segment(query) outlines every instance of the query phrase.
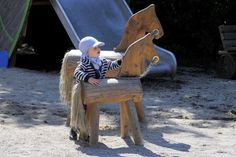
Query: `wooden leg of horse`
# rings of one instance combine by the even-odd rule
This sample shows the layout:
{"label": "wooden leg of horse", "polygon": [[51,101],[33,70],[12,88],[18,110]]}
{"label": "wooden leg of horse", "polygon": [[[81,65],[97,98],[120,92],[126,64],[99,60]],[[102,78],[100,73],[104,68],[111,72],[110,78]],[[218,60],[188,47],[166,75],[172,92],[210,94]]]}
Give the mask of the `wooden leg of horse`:
{"label": "wooden leg of horse", "polygon": [[144,109],[141,102],[135,102],[135,105],[138,116],[138,118],[140,122],[144,122],[145,120],[145,116]]}
{"label": "wooden leg of horse", "polygon": [[124,138],[128,136],[128,118],[127,111],[125,106],[128,105],[124,102],[123,101],[120,105],[120,120],[121,134],[121,138]]}
{"label": "wooden leg of horse", "polygon": [[127,101],[127,105],[125,105],[128,115],[129,123],[130,128],[131,126],[131,130],[133,135],[134,143],[137,145],[143,145],[143,139],[141,133],[138,119],[137,115],[133,101],[129,100],[131,101]]}
{"label": "wooden leg of horse", "polygon": [[94,104],[90,104],[88,105],[87,106],[88,121],[89,131],[89,136],[90,134],[89,140],[89,144],[92,145],[96,144],[98,142],[98,138],[99,122],[99,105]]}
{"label": "wooden leg of horse", "polygon": [[70,126],[71,116],[71,109],[69,105],[68,110],[67,118],[65,126],[69,127]]}

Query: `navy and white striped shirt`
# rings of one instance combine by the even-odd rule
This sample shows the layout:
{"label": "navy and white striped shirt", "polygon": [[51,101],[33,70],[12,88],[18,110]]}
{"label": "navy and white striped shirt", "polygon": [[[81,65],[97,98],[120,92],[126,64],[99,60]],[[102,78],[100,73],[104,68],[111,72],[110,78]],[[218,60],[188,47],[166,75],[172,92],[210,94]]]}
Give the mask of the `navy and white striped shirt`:
{"label": "navy and white striped shirt", "polygon": [[98,79],[100,79],[105,78],[106,72],[110,70],[118,69],[121,65],[121,60],[109,61],[111,60],[103,59],[101,60],[102,64],[99,69],[95,69],[91,61],[87,58],[82,58],[79,65],[77,67],[74,72],[74,77],[77,83],[80,83],[78,82],[83,81],[88,82],[88,79],[91,77]]}

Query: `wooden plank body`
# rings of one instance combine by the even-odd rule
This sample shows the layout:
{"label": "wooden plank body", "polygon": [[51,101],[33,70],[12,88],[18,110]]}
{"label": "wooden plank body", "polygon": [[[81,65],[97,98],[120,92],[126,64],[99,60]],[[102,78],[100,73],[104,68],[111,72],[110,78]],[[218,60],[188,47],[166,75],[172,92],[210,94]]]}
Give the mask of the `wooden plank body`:
{"label": "wooden plank body", "polygon": [[143,93],[142,86],[140,81],[139,78],[121,78],[117,79],[113,78],[108,78],[110,79],[102,79],[99,86],[94,86],[88,83],[83,82],[82,84],[83,94],[82,92],[83,98],[84,105],[85,104],[102,104],[100,103],[107,104],[121,102],[127,101],[131,98],[136,102],[140,102],[142,101]]}

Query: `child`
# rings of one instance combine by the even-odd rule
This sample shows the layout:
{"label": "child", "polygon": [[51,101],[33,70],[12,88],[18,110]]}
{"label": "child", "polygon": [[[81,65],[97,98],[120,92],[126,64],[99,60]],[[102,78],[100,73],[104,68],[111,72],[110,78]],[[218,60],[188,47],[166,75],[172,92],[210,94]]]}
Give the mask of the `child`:
{"label": "child", "polygon": [[[79,48],[82,52],[82,56],[79,64],[75,70],[74,72],[74,76],[77,84],[81,81],[87,82],[95,86],[99,85],[100,80],[98,79],[102,79],[105,78],[106,73],[109,69],[110,70],[116,69],[120,67],[122,62],[122,59],[111,61],[108,60],[103,58],[100,58],[100,51],[101,51],[100,47],[105,45],[105,43],[99,41],[93,37],[89,36],[87,36],[82,39],[79,44]],[[71,128],[70,135],[70,139],[75,140],[77,139],[77,135],[73,128],[72,130]],[[84,104],[85,109],[86,111],[86,107]]]}
{"label": "child", "polygon": [[79,44],[79,48],[82,52],[82,55],[80,63],[76,69],[75,68],[74,76],[76,79],[77,84],[81,81],[83,81],[88,82],[93,85],[98,85],[99,83],[99,79],[100,79],[104,78],[107,71],[119,68],[121,64],[121,58],[120,60],[112,61],[108,61],[110,60],[100,58],[100,51],[101,51],[100,47],[105,45],[105,43],[101,42],[94,38],[89,36],[87,36],[81,40]]}

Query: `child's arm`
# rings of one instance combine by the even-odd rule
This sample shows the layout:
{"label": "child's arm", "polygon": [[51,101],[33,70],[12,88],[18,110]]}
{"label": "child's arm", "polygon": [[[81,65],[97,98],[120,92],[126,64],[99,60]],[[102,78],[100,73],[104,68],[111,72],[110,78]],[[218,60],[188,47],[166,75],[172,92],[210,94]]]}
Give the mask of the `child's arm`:
{"label": "child's arm", "polygon": [[122,59],[120,59],[113,61],[107,60],[108,62],[108,70],[114,70],[120,68],[122,61]]}
{"label": "child's arm", "polygon": [[86,67],[81,61],[80,63],[77,67],[74,72],[74,76],[76,80],[76,82],[82,81],[86,82],[90,82],[89,83],[96,86],[97,84],[98,86],[100,81],[99,80],[88,76],[88,73],[84,72],[86,71]]}
{"label": "child's arm", "polygon": [[88,73],[84,72],[86,71],[86,67],[82,62],[82,60],[79,65],[77,67],[74,72],[74,76],[77,82],[80,81],[88,82],[89,76],[88,78]]}

